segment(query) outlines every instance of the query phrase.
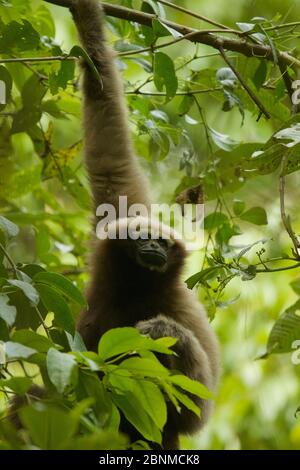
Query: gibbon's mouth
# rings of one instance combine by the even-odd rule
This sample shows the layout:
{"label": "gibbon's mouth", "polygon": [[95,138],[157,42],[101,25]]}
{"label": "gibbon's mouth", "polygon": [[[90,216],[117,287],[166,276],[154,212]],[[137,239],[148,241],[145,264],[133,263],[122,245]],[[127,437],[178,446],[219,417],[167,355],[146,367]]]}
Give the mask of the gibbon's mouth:
{"label": "gibbon's mouth", "polygon": [[156,271],[163,272],[166,270],[167,264],[167,254],[161,251],[153,250],[145,249],[147,250],[139,250],[137,254],[137,262],[142,266],[149,269],[150,270]]}

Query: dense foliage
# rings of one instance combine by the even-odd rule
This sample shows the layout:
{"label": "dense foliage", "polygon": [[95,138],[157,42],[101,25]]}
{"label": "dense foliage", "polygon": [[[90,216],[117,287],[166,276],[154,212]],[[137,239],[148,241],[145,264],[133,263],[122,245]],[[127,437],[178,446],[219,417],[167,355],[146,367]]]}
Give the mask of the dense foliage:
{"label": "dense foliage", "polygon": [[[300,335],[300,279],[296,276],[300,263],[299,224],[297,207],[300,161],[300,130],[294,83],[299,68],[298,49],[299,24],[292,19],[300,10],[289,1],[257,3],[254,17],[246,2],[239,2],[238,17],[232,18],[233,12],[221,12],[214,23],[166,6],[165,2],[124,0],[121,5],[154,15],[149,26],[108,16],[109,38],[118,55],[117,64],[123,74],[130,115],[130,122],[137,153],[151,180],[154,194],[167,202],[206,203],[205,246],[199,253],[194,253],[186,276],[188,288],[199,287],[199,295],[220,334],[224,352],[224,375],[214,420],[200,443],[211,448],[298,448],[300,443],[300,425],[295,413],[300,402],[299,366],[291,363],[291,355],[299,345]],[[29,402],[19,416],[27,432],[25,440],[12,429],[7,419],[0,421],[1,444],[3,448],[30,445],[42,448],[112,448],[126,448],[131,445],[118,431],[121,411],[147,439],[159,443],[166,416],[166,399],[200,413],[185,391],[201,396],[209,396],[204,387],[164,368],[155,357],[154,352],[170,353],[174,340],[167,338],[154,341],[140,336],[134,329],[114,330],[100,340],[98,354],[86,351],[75,329],[76,316],[85,303],[82,293],[88,278],[85,261],[90,233],[90,195],[82,159],[80,70],[76,65],[77,58],[89,59],[77,41],[68,12],[49,5],[41,1],[0,0],[0,80],[6,84],[6,104],[0,104],[0,337],[7,362],[0,366],[3,412],[5,416],[8,397],[19,395]],[[238,42],[239,46],[212,48],[200,36],[188,42],[177,29],[165,23],[166,18],[213,35]],[[48,394],[39,404],[31,404],[29,389],[32,383],[45,384]],[[203,14],[216,14],[210,2],[175,2]],[[244,42],[267,48],[268,56],[246,56]],[[186,441],[185,446],[198,446],[200,441]],[[290,353],[289,357],[272,356],[279,353]],[[268,356],[267,360],[254,362],[255,358]],[[139,441],[134,448],[147,445]]]}

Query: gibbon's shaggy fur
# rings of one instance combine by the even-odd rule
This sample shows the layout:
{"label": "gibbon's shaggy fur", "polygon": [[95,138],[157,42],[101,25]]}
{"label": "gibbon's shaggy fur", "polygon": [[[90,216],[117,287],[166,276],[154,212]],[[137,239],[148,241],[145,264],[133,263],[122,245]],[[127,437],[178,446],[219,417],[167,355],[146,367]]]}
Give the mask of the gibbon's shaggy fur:
{"label": "gibbon's shaggy fur", "polygon": [[[144,246],[140,249],[140,241],[113,239],[97,240],[93,255],[92,278],[88,293],[88,309],[81,314],[77,327],[89,350],[96,350],[101,335],[111,328],[125,326],[136,326],[140,332],[154,338],[169,336],[178,338],[175,348],[177,355],[160,358],[166,366],[179,370],[188,376],[203,383],[211,390],[215,389],[219,374],[219,350],[216,338],[210,326],[203,308],[180,278],[186,257],[184,245],[171,234],[166,244],[159,240],[151,246],[150,256]],[[86,163],[96,208],[103,203],[113,204],[118,212],[118,199],[120,195],[128,197],[128,207],[136,202],[149,207],[150,201],[148,189],[135,157],[131,142],[122,84],[114,63],[113,53],[106,43],[104,29],[104,16],[98,0],[74,0],[70,9],[82,43],[101,75],[101,84],[88,65],[84,64],[84,80],[83,84],[84,108],[85,146]],[[173,405],[169,405],[168,420],[163,433],[163,449],[178,449],[178,434],[191,433],[200,429],[207,420],[211,407],[210,403],[198,400],[202,410],[201,419],[185,408],[178,415]],[[156,224],[141,217],[140,221],[144,231]],[[129,225],[129,219],[118,219],[118,227]]]}

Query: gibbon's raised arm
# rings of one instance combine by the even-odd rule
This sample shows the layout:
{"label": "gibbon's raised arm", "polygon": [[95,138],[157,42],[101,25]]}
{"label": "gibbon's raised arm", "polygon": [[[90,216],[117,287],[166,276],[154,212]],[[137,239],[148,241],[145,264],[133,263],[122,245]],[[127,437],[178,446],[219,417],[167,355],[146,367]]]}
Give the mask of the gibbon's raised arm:
{"label": "gibbon's raised arm", "polygon": [[93,192],[95,208],[102,204],[112,204],[117,208],[119,195],[128,196],[128,206],[135,203],[149,204],[147,185],[141,173],[132,148],[129,129],[129,120],[125,104],[123,88],[119,75],[114,63],[113,51],[107,46],[104,29],[104,15],[101,5],[98,0],[72,0],[71,11],[83,46],[93,61],[99,73],[102,83],[97,78],[89,66],[84,63],[84,84],[83,82],[85,142],[86,162]]}

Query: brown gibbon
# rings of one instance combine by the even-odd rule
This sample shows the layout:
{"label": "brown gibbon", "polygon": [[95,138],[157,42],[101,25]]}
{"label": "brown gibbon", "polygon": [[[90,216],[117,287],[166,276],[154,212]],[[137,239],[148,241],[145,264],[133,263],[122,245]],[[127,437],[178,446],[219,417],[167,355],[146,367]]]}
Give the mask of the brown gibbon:
{"label": "brown gibbon", "polygon": [[[87,297],[89,308],[80,315],[78,329],[88,349],[96,352],[100,336],[112,327],[135,326],[140,332],[153,338],[168,336],[178,338],[174,349],[178,355],[162,357],[162,361],[167,367],[175,369],[204,384],[211,390],[215,389],[219,374],[219,352],[218,343],[203,308],[181,279],[181,275],[187,254],[183,242],[179,240],[163,224],[139,216],[136,221],[141,233],[145,235],[135,239],[107,238],[96,241],[92,257],[91,281]],[[127,196],[129,206],[138,203],[150,208],[149,190],[134,153],[131,141],[122,83],[114,63],[114,54],[106,43],[104,14],[98,0],[73,0],[70,7],[82,44],[99,72],[100,80],[88,64],[83,63],[84,77],[83,82],[85,145],[86,164],[92,190],[95,208],[102,204],[113,204],[118,218],[113,222],[118,234],[121,229],[128,229],[132,218],[119,218],[119,196]],[[197,400],[202,412],[200,418],[185,408],[178,414],[173,405],[169,404],[168,419],[163,434],[163,449],[175,449],[179,446],[178,437],[179,433],[192,433],[200,429],[207,420],[211,407],[210,402]]]}

